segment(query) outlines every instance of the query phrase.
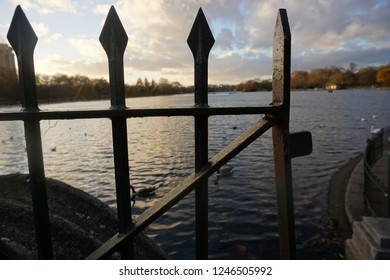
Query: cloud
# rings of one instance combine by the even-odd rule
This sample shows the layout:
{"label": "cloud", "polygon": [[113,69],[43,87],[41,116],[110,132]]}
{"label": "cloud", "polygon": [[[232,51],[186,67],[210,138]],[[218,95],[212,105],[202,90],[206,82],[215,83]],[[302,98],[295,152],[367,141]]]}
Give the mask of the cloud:
{"label": "cloud", "polygon": [[50,34],[50,30],[47,26],[46,24],[39,22],[41,23],[36,22],[32,22],[31,24],[35,33],[36,33],[37,37],[43,39],[44,42],[47,43],[52,43],[56,41],[63,36],[62,35],[61,33],[56,33]]}
{"label": "cloud", "polygon": [[35,10],[39,13],[44,14],[48,14],[56,12],[61,12],[76,13],[77,11],[76,7],[72,1],[70,0],[11,0],[12,3],[16,5],[20,5],[25,9],[31,9]]}
{"label": "cloud", "polygon": [[[384,13],[382,8],[378,10],[375,5],[375,1],[367,1],[359,0],[355,1],[347,0],[341,1],[329,0],[327,1],[319,1],[307,3],[307,9],[300,10],[301,6],[289,6],[288,10],[293,33],[297,37],[296,44],[301,46],[308,45],[317,48],[322,48],[333,47],[334,44],[342,45],[342,42],[357,37],[367,38],[371,37],[373,33],[382,32],[389,23],[390,17],[388,12]],[[386,8],[390,8],[387,0]],[[326,46],[322,46],[325,42]]]}
{"label": "cloud", "polygon": [[[286,8],[292,34],[292,63],[293,69],[309,70],[316,67],[326,67],[330,65],[343,66],[355,61],[361,68],[369,64],[389,64],[390,38],[388,30],[390,23],[390,0],[299,0],[295,1],[279,0],[243,0],[239,1],[217,0],[152,0],[148,1],[130,0],[117,0],[114,4],[128,36],[128,43],[125,55],[125,71],[128,81],[135,81],[137,76],[157,79],[163,77],[186,84],[193,84],[193,58],[186,41],[199,7],[203,9],[216,41],[210,53],[209,83],[237,83],[254,77],[269,77],[272,71],[272,45],[276,16],[279,8]],[[38,10],[44,7],[51,13],[64,11],[73,16],[77,14],[78,20],[84,19],[90,33],[82,35],[67,35],[59,29],[53,35],[42,25],[39,31],[47,42],[53,42],[60,38],[69,44],[70,53],[74,50],[79,57],[72,59],[72,63],[61,62],[61,69],[78,66],[92,72],[91,65],[103,63],[107,58],[97,39],[90,39],[88,34],[99,34],[101,26],[88,25],[91,15],[102,25],[110,7],[103,1],[78,1],[22,0],[22,5]],[[60,49],[66,51],[65,47]]]}
{"label": "cloud", "polygon": [[34,30],[34,31],[38,37],[45,36],[49,34],[49,28],[43,23],[32,22],[31,24]]}
{"label": "cloud", "polygon": [[108,12],[111,6],[112,5],[106,4],[100,4],[96,5],[93,9],[93,12],[97,14],[101,14],[106,15]]}
{"label": "cloud", "polygon": [[97,62],[84,59],[79,59],[73,60],[65,59],[58,55],[49,56],[42,60],[40,62],[36,67],[36,72],[41,74],[54,75],[60,73],[70,75],[75,75],[79,74],[88,76],[92,78],[108,77],[107,62]]}
{"label": "cloud", "polygon": [[[287,9],[293,38],[293,58],[302,61],[296,64],[310,67],[325,63],[323,67],[328,66],[326,61],[332,61],[337,65],[358,61],[359,57],[353,58],[352,54],[363,53],[363,49],[368,48],[364,53],[375,55],[380,51],[370,51],[374,45],[388,48],[389,40],[386,30],[389,23],[389,14],[383,11],[389,6],[388,1],[381,1],[382,5],[379,9],[375,1],[357,0],[338,0],[316,1],[307,0],[295,1],[256,1],[252,0],[234,1],[193,1],[157,0],[145,2],[141,1],[121,0],[114,4],[129,36],[128,49],[126,53],[129,67],[135,70],[157,72],[164,68],[174,69],[176,73],[190,73],[193,67],[192,57],[185,42],[198,9],[201,5],[214,35],[216,42],[211,52],[210,65],[214,64],[219,66],[212,69],[215,73],[210,73],[210,82],[238,82],[250,76],[266,76],[270,74],[272,42],[277,12],[282,7]],[[95,12],[107,12],[108,6],[99,6]],[[332,59],[322,59],[333,55],[339,59],[338,63]],[[260,64],[268,66],[263,68]]]}
{"label": "cloud", "polygon": [[71,38],[67,40],[70,45],[80,54],[84,57],[90,58],[95,60],[96,61],[102,61],[106,59],[106,55],[99,41],[95,39],[79,38]]}
{"label": "cloud", "polygon": [[300,54],[293,54],[292,63],[292,70],[308,70],[316,68],[321,68],[333,65],[347,68],[351,62],[357,63],[358,67],[375,66],[382,65],[390,63],[390,48],[385,49],[373,48],[367,48],[365,49],[361,49],[343,50],[343,49],[332,51],[326,54],[321,55],[313,51],[306,54],[298,53]]}
{"label": "cloud", "polygon": [[[213,35],[222,38],[219,45],[215,44],[217,49],[229,50],[238,45],[235,41],[235,30],[231,30],[227,28],[221,28],[222,24],[219,20],[226,19],[229,15],[233,16],[236,12],[228,6],[223,3],[226,1],[215,1],[217,6],[213,6],[214,1],[177,1],[155,0],[146,2],[142,1],[118,1],[115,5],[116,9],[128,35],[129,39],[126,55],[126,65],[130,68],[130,72],[148,72],[153,76],[163,75],[170,80],[180,80],[184,83],[193,83],[193,61],[191,52],[186,42],[187,38],[200,5],[204,6],[204,11],[209,20],[209,23],[212,23],[213,14],[215,14],[215,25],[210,27],[218,33]],[[108,9],[107,5],[100,5],[93,10],[98,13],[107,13]],[[236,20],[232,17],[230,21],[232,26]],[[184,77],[179,75],[184,73],[189,76]],[[223,18],[218,11],[225,13]]]}
{"label": "cloud", "polygon": [[48,36],[47,37],[44,41],[47,43],[52,43],[60,39],[63,35],[60,33],[54,33]]}

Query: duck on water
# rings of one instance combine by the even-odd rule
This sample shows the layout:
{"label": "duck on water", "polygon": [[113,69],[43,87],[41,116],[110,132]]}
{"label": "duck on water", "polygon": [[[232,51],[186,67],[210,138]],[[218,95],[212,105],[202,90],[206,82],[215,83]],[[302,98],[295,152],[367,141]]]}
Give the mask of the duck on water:
{"label": "duck on water", "polygon": [[233,172],[233,168],[235,167],[229,166],[224,166],[220,168],[217,172],[217,176],[220,177],[230,176]]}
{"label": "duck on water", "polygon": [[[130,184],[130,185],[132,192],[132,198],[133,202],[135,202],[135,198],[138,197],[149,197],[155,195],[156,191],[158,187],[154,186],[150,187],[146,187],[142,188],[137,191],[135,190],[134,186]],[[234,167],[230,166],[222,166],[217,172],[217,176],[220,177],[224,177],[232,175]]]}

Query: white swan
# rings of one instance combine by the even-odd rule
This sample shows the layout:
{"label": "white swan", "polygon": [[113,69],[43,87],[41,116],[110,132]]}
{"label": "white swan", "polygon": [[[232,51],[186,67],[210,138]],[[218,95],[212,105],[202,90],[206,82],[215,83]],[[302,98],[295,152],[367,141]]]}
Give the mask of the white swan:
{"label": "white swan", "polygon": [[374,128],[374,125],[371,125],[370,129],[370,133],[373,134],[380,133],[382,129],[380,128]]}
{"label": "white swan", "polygon": [[233,172],[233,168],[235,167],[227,166],[223,166],[225,167],[221,167],[217,172],[217,176],[221,177],[225,176],[228,176],[232,174]]}

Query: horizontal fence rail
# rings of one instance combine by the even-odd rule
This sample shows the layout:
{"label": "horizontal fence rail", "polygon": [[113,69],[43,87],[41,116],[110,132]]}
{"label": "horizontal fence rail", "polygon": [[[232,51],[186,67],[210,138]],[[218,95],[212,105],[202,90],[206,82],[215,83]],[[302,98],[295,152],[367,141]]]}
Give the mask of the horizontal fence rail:
{"label": "horizontal fence rail", "polygon": [[[291,36],[286,11],[282,9],[278,13],[274,32],[273,77],[273,101],[271,106],[237,107],[209,107],[208,102],[208,57],[214,43],[214,39],[202,10],[199,10],[187,41],[194,58],[194,106],[177,108],[151,108],[137,109],[127,108],[125,103],[123,58],[127,43],[127,36],[113,5],[110,9],[99,39],[107,54],[110,85],[110,107],[102,110],[68,111],[39,111],[36,93],[33,53],[37,38],[22,9],[19,5],[16,10],[7,36],[18,57],[19,80],[22,108],[21,112],[8,112],[0,113],[0,121],[24,121],[32,200],[39,259],[53,259],[50,229],[49,211],[47,203],[41,136],[39,121],[44,120],[90,119],[111,118],[112,128],[117,206],[118,232],[87,258],[92,259],[106,258],[118,251],[123,259],[133,259],[133,238],[172,207],[190,192],[195,189],[196,259],[208,259],[208,178],[220,168],[265,132],[272,128],[278,210],[280,249],[280,256],[284,259],[295,259],[294,212],[293,208],[291,158],[310,154],[312,150],[312,141],[310,132],[289,133]],[[127,129],[126,123],[128,118],[157,117],[182,116],[193,116],[195,121],[195,153],[194,172],[151,207],[138,216],[136,220],[132,220],[130,199],[131,195],[128,152]],[[261,115],[260,120],[216,154],[208,157],[208,117],[215,115],[244,115],[252,114]]]}
{"label": "horizontal fence rail", "polygon": [[110,110],[96,110],[74,111],[46,111],[30,112],[26,111],[14,112],[8,112],[0,113],[0,121],[21,121],[34,119],[39,120],[75,119],[113,118],[117,117],[134,118],[153,117],[192,116],[202,116],[225,115],[258,115],[262,114],[277,115],[282,111],[282,106],[265,106],[263,107],[203,107],[163,108],[143,108],[133,109],[129,108]]}

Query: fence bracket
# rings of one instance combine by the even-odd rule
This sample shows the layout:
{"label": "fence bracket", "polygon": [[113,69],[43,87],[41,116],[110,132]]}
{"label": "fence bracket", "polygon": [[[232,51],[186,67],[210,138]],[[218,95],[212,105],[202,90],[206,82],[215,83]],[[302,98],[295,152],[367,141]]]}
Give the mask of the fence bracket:
{"label": "fence bracket", "polygon": [[306,131],[301,131],[303,132],[290,133],[288,137],[287,151],[287,155],[291,158],[302,157],[300,156],[310,155],[312,152],[312,136],[310,132]]}

